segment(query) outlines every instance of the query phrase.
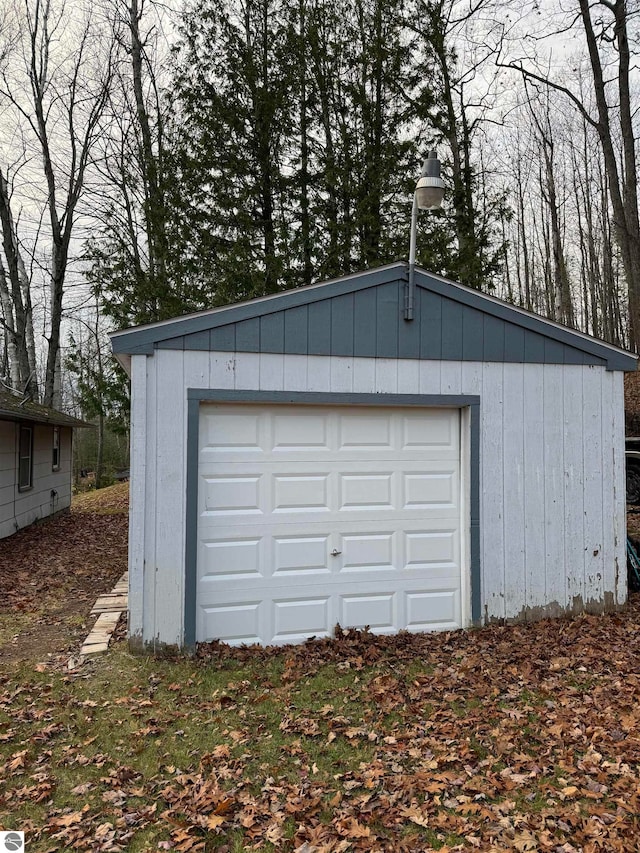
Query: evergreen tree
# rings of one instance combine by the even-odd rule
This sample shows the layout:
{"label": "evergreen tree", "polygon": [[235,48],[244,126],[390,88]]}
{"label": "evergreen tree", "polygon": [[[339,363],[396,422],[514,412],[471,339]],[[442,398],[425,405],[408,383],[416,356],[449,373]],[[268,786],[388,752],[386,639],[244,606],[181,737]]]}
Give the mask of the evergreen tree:
{"label": "evergreen tree", "polygon": [[175,278],[182,278],[208,298],[209,304],[218,304],[271,293],[281,289],[289,262],[290,184],[286,171],[290,158],[287,142],[293,133],[295,110],[288,54],[289,36],[281,0],[245,0],[241,3],[207,0],[191,4],[184,14],[177,51],[173,93],[172,158],[170,170],[173,176],[171,203],[177,259],[173,270]]}
{"label": "evergreen tree", "polygon": [[[91,279],[109,316],[121,327],[259,296],[407,258],[412,195],[425,151],[423,127],[430,127],[429,142],[446,141],[453,191],[443,212],[420,218],[419,260],[427,267],[476,286],[486,286],[501,254],[493,245],[497,209],[479,203],[481,174],[472,158],[475,125],[467,120],[463,100],[454,110],[457,78],[441,3],[429,5],[419,28],[408,25],[402,0],[191,0],[182,15],[166,96],[146,102],[144,92],[157,86],[150,61],[132,66],[134,82],[147,67],[151,82],[128,100],[123,84],[124,116],[114,137],[110,179],[118,191],[105,212],[103,229],[91,245]],[[131,57],[139,55],[143,38],[136,0],[130,0]]]}
{"label": "evergreen tree", "polygon": [[307,41],[315,91],[319,182],[316,202],[328,244],[318,266],[319,276],[331,276],[405,257],[411,199],[411,181],[415,167],[417,124],[405,97],[405,88],[411,82],[410,50],[402,28],[401,3],[396,0],[344,0],[338,4],[317,0],[310,11]]}
{"label": "evergreen tree", "polygon": [[330,3],[325,0],[229,0],[221,5],[213,0],[187,10],[177,48],[172,145],[174,161],[172,207],[178,263],[176,271],[217,304],[262,294],[406,257],[412,184],[417,165],[415,117],[409,111],[404,89],[412,73],[399,0],[340,0]]}

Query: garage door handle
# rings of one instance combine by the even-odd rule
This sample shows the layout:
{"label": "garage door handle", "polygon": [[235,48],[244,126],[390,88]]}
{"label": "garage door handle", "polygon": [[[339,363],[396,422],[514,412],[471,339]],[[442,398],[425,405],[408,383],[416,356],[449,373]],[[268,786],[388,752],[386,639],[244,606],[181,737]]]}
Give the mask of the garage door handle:
{"label": "garage door handle", "polygon": [[338,549],[333,549],[330,555],[335,557],[341,554],[343,552],[336,550]]}

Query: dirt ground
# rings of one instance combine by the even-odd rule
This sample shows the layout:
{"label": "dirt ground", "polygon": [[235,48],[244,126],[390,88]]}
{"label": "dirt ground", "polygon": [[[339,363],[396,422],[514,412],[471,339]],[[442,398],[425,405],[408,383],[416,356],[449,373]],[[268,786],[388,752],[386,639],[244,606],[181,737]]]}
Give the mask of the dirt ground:
{"label": "dirt ground", "polygon": [[76,652],[95,620],[90,611],[97,597],[109,591],[127,567],[128,485],[122,484],[75,498],[70,512],[35,524],[0,542],[0,664],[10,661],[48,661]]}

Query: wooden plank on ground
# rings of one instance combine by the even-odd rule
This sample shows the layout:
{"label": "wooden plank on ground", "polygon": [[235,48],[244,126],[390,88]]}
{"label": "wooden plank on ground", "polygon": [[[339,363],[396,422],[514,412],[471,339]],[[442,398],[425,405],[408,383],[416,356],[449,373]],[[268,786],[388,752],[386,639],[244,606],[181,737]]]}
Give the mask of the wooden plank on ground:
{"label": "wooden plank on ground", "polygon": [[80,655],[86,655],[102,653],[107,651],[109,642],[116,628],[123,611],[127,611],[128,603],[128,576],[125,572],[116,584],[111,593],[101,596],[97,599],[91,611],[91,615],[97,615],[96,621],[91,631],[84,642],[80,651]]}

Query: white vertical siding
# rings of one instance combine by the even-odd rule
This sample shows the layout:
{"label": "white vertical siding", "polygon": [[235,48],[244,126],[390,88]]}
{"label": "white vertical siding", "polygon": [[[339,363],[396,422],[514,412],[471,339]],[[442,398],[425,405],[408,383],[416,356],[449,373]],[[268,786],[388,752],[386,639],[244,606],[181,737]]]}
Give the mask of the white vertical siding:
{"label": "white vertical siding", "polygon": [[602,451],[603,447],[602,408],[602,370],[592,367],[583,371],[583,437],[584,503],[583,526],[584,550],[584,583],[583,598],[587,609],[598,605],[603,599],[603,541],[604,537],[603,500],[603,477],[604,471]]}
{"label": "white vertical siding", "polygon": [[420,382],[420,362],[416,360],[407,360],[398,363],[397,376],[397,392],[400,394],[415,394]]}
{"label": "white vertical siding", "polygon": [[[503,364],[503,429],[502,433],[503,537],[505,551],[504,560],[504,597],[506,614],[516,615],[522,610],[525,600],[525,484],[524,459],[524,434],[526,427],[524,423],[524,364]],[[483,488],[492,488],[492,474],[488,471],[483,483]]]}
{"label": "white vertical siding", "polygon": [[545,566],[545,525],[540,523],[545,517],[545,497],[546,483],[544,441],[544,370],[536,370],[523,385],[524,453],[523,479],[525,484],[524,523],[524,606],[529,610],[537,606],[540,601],[546,601],[546,572],[540,569]]}
{"label": "white vertical siding", "polygon": [[351,393],[353,390],[353,358],[337,356],[330,356],[330,385],[332,390],[335,389],[340,393]]}
{"label": "white vertical siding", "polygon": [[[260,355],[256,353],[243,353],[241,358],[236,357],[235,361],[234,378],[234,387],[240,390],[260,387]],[[219,386],[215,384],[215,376],[210,383],[210,387],[214,388]],[[208,357],[208,353],[201,353],[206,357]],[[311,360],[307,359],[308,363]]]}
{"label": "white vertical siding", "polygon": [[[395,359],[375,359],[376,368],[375,383],[375,391],[378,393],[397,393],[398,375],[398,370],[399,362]],[[354,391],[358,392],[360,390],[354,387]]]}
{"label": "white vertical siding", "polygon": [[[209,387],[214,387],[228,389],[233,389],[235,381],[235,359],[232,353],[211,353],[209,360]],[[198,353],[199,357],[207,356],[207,353]],[[189,356],[190,352],[186,352],[184,356]],[[197,359],[195,363],[199,363],[201,359]],[[194,363],[193,357],[190,363]]]}
{"label": "white vertical siding", "polygon": [[581,373],[585,369],[581,368],[579,372],[567,369],[563,372],[564,424],[563,457],[564,485],[564,564],[566,584],[566,605],[571,605],[574,601],[577,607],[584,596],[584,464],[585,447],[583,437],[583,383]]}
{"label": "white vertical siding", "polygon": [[[307,356],[308,366],[307,370],[308,378],[308,390],[315,392],[328,392],[331,387],[331,362],[329,357],[313,356]],[[367,360],[373,362],[374,372],[374,385],[375,383],[375,359]]]}
{"label": "white vertical siding", "polygon": [[[602,402],[601,407],[603,436],[608,432],[611,438],[609,442],[603,440],[601,448],[601,463],[603,472],[611,467],[613,488],[607,483],[607,478],[603,477],[601,482],[602,498],[603,531],[602,550],[602,584],[603,596],[605,591],[615,591],[616,599],[619,592],[617,588],[616,571],[615,522],[615,514],[620,508],[616,506],[615,493],[615,455],[613,442],[617,441],[616,428],[616,419],[614,409],[614,381],[618,375],[616,372],[602,375]],[[625,573],[625,594],[623,600],[626,596],[626,569]],[[608,519],[612,520],[611,524],[606,523]],[[626,505],[622,511],[626,513]]]}
{"label": "white vertical siding", "polygon": [[284,364],[284,386],[287,390],[296,391],[305,391],[308,389],[307,366],[307,357],[303,355],[289,355]]}
{"label": "white vertical siding", "polygon": [[[480,515],[482,615],[484,620],[490,617],[503,617],[505,613],[505,568],[503,454],[503,435],[505,420],[503,416],[503,364],[484,363],[477,389],[470,388],[468,393],[479,393],[481,397],[480,407],[481,415],[480,486],[481,498]],[[489,483],[493,484],[494,488],[488,488]]]}
{"label": "white vertical siding", "polygon": [[147,497],[147,456],[146,451],[148,447],[147,424],[147,357],[143,355],[133,355],[131,359],[130,467],[130,494],[129,537],[128,541],[129,557],[128,630],[133,642],[138,643],[142,641],[143,626],[145,559],[145,508]]}
{"label": "white vertical siding", "polygon": [[359,358],[354,360],[354,386],[361,393],[375,393],[376,389],[376,361],[372,358]]}
{"label": "white vertical siding", "polygon": [[[146,386],[146,394],[139,394],[142,402],[132,410],[132,516],[135,512],[134,501],[144,500],[144,512],[139,511],[136,517],[140,522],[129,549],[130,589],[133,594],[131,626],[140,624],[145,644],[181,644],[183,635],[184,559],[185,544],[187,421],[186,389],[217,387],[233,388],[235,380],[234,359],[230,354],[210,354],[206,352],[160,350],[152,357],[134,356],[132,360],[132,385],[141,380]],[[139,444],[137,427],[144,423],[146,442]],[[137,550],[144,540],[144,561],[140,562]],[[139,606],[134,602],[141,592],[145,606]],[[139,471],[145,485],[137,482]]]}
{"label": "white vertical siding", "polygon": [[[156,562],[155,557],[157,548],[156,537],[156,486],[158,477],[157,442],[158,413],[156,404],[158,380],[157,375],[158,361],[145,356],[147,381],[146,410],[146,431],[145,464],[146,478],[144,528],[145,552],[143,586],[144,603],[143,612],[143,637],[145,642],[152,642],[156,634],[155,628],[156,620]],[[164,417],[168,416],[165,411]]]}
{"label": "white vertical siding", "polygon": [[[615,573],[612,579],[613,583],[605,584],[605,598],[613,592],[613,599],[609,602],[611,607],[625,602],[627,597],[626,540],[625,436],[624,409],[624,375],[620,372],[606,374],[606,379],[613,387],[613,429],[611,435],[605,422],[603,426],[603,451],[606,459],[611,452],[613,459],[613,488],[614,502],[612,519],[614,528],[613,540]],[[611,488],[608,476],[606,489]],[[609,519],[605,515],[605,523],[608,527]],[[610,470],[608,463],[605,470]],[[603,481],[603,492],[605,487]]]}
{"label": "white vertical siding", "polygon": [[156,396],[156,460],[157,468],[155,534],[156,545],[155,572],[155,637],[171,645],[181,643],[184,609],[177,604],[183,600],[186,454],[186,434],[185,427],[186,387],[184,383],[184,352],[161,350],[155,356],[157,373]]}
{"label": "white vertical siding", "polygon": [[565,438],[563,377],[564,367],[560,365],[544,365],[542,370],[543,376],[543,413],[544,493],[544,539],[545,593],[547,602],[558,602],[562,607],[566,599],[566,581],[563,569],[565,554],[564,445]]}
{"label": "white vertical siding", "polygon": [[441,382],[441,362],[421,361],[419,364],[419,394],[440,394]]}
{"label": "white vertical siding", "polygon": [[[285,356],[282,354],[274,354],[260,353],[260,360],[259,377],[260,387],[275,391],[280,391],[284,390],[284,364]],[[228,387],[224,384],[215,384],[212,380],[212,387]],[[220,377],[223,381],[225,377]]]}
{"label": "white vertical siding", "polygon": [[182,640],[185,533],[186,389],[190,387],[347,393],[467,394],[480,396],[480,503],[481,598],[482,620],[531,618],[586,607],[616,606],[626,599],[625,545],[623,375],[592,366],[449,362],[269,354],[188,352],[161,350],[147,360],[145,557],[146,563],[144,638],[170,644]]}
{"label": "white vertical siding", "polygon": [[447,361],[442,361],[440,368],[440,394],[459,394],[461,390],[462,374],[463,362]]}

